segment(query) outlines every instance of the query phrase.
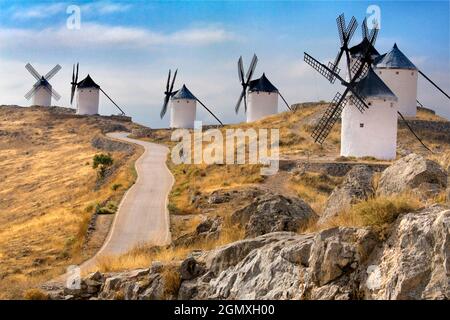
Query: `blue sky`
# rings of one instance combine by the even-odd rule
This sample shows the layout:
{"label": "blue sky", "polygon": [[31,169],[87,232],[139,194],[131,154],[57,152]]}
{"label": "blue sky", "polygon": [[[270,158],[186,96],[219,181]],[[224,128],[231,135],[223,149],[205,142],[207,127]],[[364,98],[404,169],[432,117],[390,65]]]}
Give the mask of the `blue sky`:
{"label": "blue sky", "polygon": [[[242,55],[246,67],[254,51],[259,58],[255,76],[265,73],[290,103],[323,99],[330,100],[340,85],[331,86],[302,61],[304,50],[325,62],[334,58],[339,45],[335,19],[340,13],[344,12],[348,21],[353,14],[360,23],[365,16],[370,18],[373,13],[367,12],[370,5],[377,5],[380,10],[381,28],[376,47],[381,53],[389,50],[394,43],[422,70],[446,90],[450,92],[450,52],[449,1],[213,1],[37,1],[0,1],[0,69],[4,75],[0,81],[0,104],[29,104],[23,96],[33,84],[33,80],[23,66],[30,61],[43,75],[58,62],[63,68],[51,81],[54,88],[63,96],[58,105],[69,106],[71,64],[79,60],[81,78],[88,73],[138,122],[155,127],[167,126],[169,118],[159,119],[164,83],[169,68],[179,68],[176,88],[184,83],[226,122],[238,122],[244,119],[242,112],[236,117],[233,108],[240,91],[236,68],[237,59]],[[450,102],[419,77],[419,100],[450,119]],[[67,15],[66,10],[69,5],[78,5],[81,10],[81,30],[69,30],[66,26]],[[100,108],[102,114],[115,113],[115,108],[102,97]],[[197,117],[207,123],[214,123],[214,119],[200,109]],[[359,27],[351,44],[357,44],[361,38],[361,31]],[[280,102],[279,109],[285,108]]]}

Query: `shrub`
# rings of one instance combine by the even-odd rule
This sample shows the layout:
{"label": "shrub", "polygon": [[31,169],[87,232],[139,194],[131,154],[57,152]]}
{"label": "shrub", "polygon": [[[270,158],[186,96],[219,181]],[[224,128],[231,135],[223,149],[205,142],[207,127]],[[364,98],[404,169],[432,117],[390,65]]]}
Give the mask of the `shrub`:
{"label": "shrub", "polygon": [[96,209],[96,213],[99,214],[113,214],[117,211],[118,207],[117,203],[114,201],[108,201],[105,206],[103,206],[97,205]]}
{"label": "shrub", "polygon": [[122,184],[116,184],[118,183],[114,184],[111,186],[111,188],[114,192],[115,191],[122,187]]}
{"label": "shrub", "polygon": [[110,154],[105,154],[101,153],[101,154],[94,155],[93,160],[93,168],[95,169],[99,166],[101,165],[105,167],[111,166],[113,164],[113,160]]}

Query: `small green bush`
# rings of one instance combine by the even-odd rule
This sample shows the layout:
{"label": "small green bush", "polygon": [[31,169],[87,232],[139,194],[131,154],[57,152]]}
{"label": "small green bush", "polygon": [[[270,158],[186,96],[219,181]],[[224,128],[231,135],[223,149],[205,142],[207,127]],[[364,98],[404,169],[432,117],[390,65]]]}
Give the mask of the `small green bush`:
{"label": "small green bush", "polygon": [[116,184],[118,183],[114,184],[111,186],[111,188],[114,192],[115,191],[122,187],[122,184]]}
{"label": "small green bush", "polygon": [[96,209],[96,213],[99,214],[115,214],[118,208],[118,204],[114,201],[108,201],[105,206],[103,206],[97,205]]}
{"label": "small green bush", "polygon": [[113,163],[113,159],[110,154],[106,154],[100,153],[102,154],[98,154],[94,155],[93,160],[93,168],[96,169],[101,165],[101,166],[108,167],[112,165]]}

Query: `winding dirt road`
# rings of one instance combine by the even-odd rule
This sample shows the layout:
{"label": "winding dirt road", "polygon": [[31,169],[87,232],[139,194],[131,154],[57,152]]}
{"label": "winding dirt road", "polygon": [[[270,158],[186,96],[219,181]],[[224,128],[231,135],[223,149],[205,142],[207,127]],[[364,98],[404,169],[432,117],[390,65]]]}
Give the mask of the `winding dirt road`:
{"label": "winding dirt road", "polygon": [[93,258],[82,264],[81,268],[86,270],[93,266],[97,257],[123,254],[136,246],[143,243],[158,245],[165,245],[171,243],[171,237],[169,225],[169,215],[167,207],[168,201],[168,195],[174,182],[174,178],[166,165],[166,160],[169,149],[164,146],[144,141],[128,138],[126,132],[116,132],[107,134],[108,137],[122,141],[137,144],[144,147],[145,151],[135,164],[138,177],[136,182],[125,194],[119,206],[109,234],[103,246]]}

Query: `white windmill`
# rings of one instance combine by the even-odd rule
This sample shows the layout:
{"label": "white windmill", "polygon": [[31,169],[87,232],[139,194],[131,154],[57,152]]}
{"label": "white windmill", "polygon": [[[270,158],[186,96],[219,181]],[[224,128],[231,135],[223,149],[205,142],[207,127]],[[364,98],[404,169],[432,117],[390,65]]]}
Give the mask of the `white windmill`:
{"label": "white windmill", "polygon": [[379,76],[395,94],[398,98],[398,108],[401,113],[406,116],[416,116],[417,107],[417,91],[418,69],[399,49],[395,43],[394,47],[388,52],[375,61],[375,71]]}
{"label": "white windmill", "polygon": [[422,106],[422,105],[417,99],[417,90],[418,76],[419,74],[429,82],[445,96],[450,100],[450,96],[435,83],[411,62],[400,50],[396,43],[391,50],[374,61],[375,69],[377,73],[383,80],[393,91],[398,97],[399,110],[401,114],[408,116],[416,116],[417,108],[417,103]]}
{"label": "white windmill", "polygon": [[165,98],[160,115],[161,119],[164,117],[170,102],[170,128],[193,128],[196,117],[196,113],[197,101],[206,110],[222,125],[224,125],[209,108],[205,105],[196,97],[192,93],[184,84],[181,89],[174,91],[173,90],[174,85],[177,74],[177,69],[175,72],[171,82],[171,71],[170,69],[166,85]]}
{"label": "white windmill", "polygon": [[[372,157],[386,160],[395,159],[397,142],[397,120],[399,115],[417,139],[428,149],[414,132],[398,110],[397,103],[397,98],[394,93],[375,72],[372,67],[375,59],[378,59],[374,45],[378,32],[378,28],[373,28],[370,34],[368,33],[366,23],[363,23],[363,40],[357,48],[353,47],[353,55],[347,45],[356,27],[356,22],[354,18],[347,28],[343,14],[337,18],[338,29],[342,45],[334,64],[330,63],[328,67],[306,53],[304,60],[333,84],[337,78],[346,89],[342,94],[338,92],[313,131],[312,136],[316,142],[322,144],[331,131],[335,123],[342,118],[341,133],[341,156]],[[339,74],[338,64],[345,51],[347,59],[347,81]]]}
{"label": "white windmill", "polygon": [[25,98],[28,100],[33,97],[32,105],[42,106],[47,107],[51,105],[51,100],[52,96],[57,102],[61,97],[52,87],[48,81],[62,68],[59,64],[49,71],[46,75],[42,76],[36,71],[29,62],[25,67],[30,73],[37,81],[29,92],[25,94]]}
{"label": "white windmill", "polygon": [[259,79],[251,80],[252,76],[256,67],[258,59],[256,55],[254,55],[244,79],[244,71],[242,57],[239,58],[238,63],[238,74],[240,82],[242,86],[242,91],[235,108],[236,114],[240,107],[242,100],[244,100],[244,106],[247,118],[246,119],[247,122],[253,122],[270,115],[278,113],[278,96],[280,96],[290,111],[291,109],[286,101],[279,91],[268,79],[264,73]]}
{"label": "white windmill", "polygon": [[78,82],[79,63],[73,66],[73,71],[71,85],[71,99],[70,101],[72,105],[75,94],[77,92],[76,105],[76,113],[79,115],[92,115],[99,114],[99,103],[100,91],[120,110],[121,115],[126,115],[123,111],[106,93],[98,84],[94,82],[94,81],[89,74],[82,80]]}

